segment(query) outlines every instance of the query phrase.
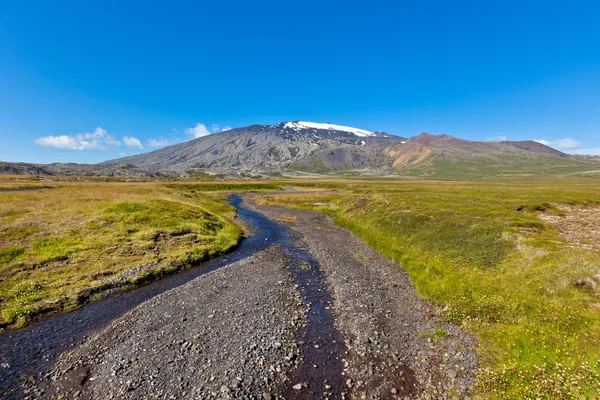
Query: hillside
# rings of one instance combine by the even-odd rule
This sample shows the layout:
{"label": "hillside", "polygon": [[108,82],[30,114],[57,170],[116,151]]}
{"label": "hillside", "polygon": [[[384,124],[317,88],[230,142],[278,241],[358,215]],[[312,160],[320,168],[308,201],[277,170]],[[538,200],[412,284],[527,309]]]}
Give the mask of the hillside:
{"label": "hillside", "polygon": [[298,121],[281,123],[273,125],[254,125],[230,130],[203,137],[148,153],[109,161],[102,164],[107,166],[127,164],[146,169],[166,169],[182,172],[192,169],[207,170],[214,173],[231,174],[247,173],[252,174],[276,174],[293,171],[322,173],[335,172],[360,171],[364,173],[379,174],[392,172],[392,162],[381,150],[395,144],[400,144],[406,139],[384,133],[330,124],[322,124]]}
{"label": "hillside", "polygon": [[441,179],[465,179],[546,176],[579,174],[599,169],[600,158],[569,155],[537,142],[531,141],[480,142],[464,140],[447,135],[432,135],[425,133],[411,138],[401,145],[386,150],[389,155],[394,158],[394,169],[400,175]]}

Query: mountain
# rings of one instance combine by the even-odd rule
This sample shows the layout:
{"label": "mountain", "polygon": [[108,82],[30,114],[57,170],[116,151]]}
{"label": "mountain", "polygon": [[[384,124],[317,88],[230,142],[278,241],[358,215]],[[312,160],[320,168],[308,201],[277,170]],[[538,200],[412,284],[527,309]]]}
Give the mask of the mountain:
{"label": "mountain", "polygon": [[465,140],[447,135],[433,135],[425,133],[408,139],[384,133],[326,123],[294,121],[270,125],[253,125],[207,136],[152,152],[105,162],[105,166],[121,165],[125,164],[146,170],[167,170],[173,173],[184,174],[197,170],[217,174],[247,176],[285,174],[290,175],[313,174],[401,176],[447,179],[471,179],[495,177],[521,177],[539,175],[573,174],[600,168],[598,160],[569,155],[534,141],[481,142]]}
{"label": "mountain", "polygon": [[194,168],[222,174],[270,175],[285,172],[298,174],[305,172],[315,173],[350,172],[365,174],[379,174],[392,173],[392,161],[382,150],[396,144],[400,144],[407,139],[381,132],[373,132],[361,129],[325,123],[317,123],[296,121],[269,125],[254,125],[243,128],[232,129],[161,149],[152,152],[105,162],[105,166],[127,164],[143,169],[164,169],[183,173]]}
{"label": "mountain", "polygon": [[386,149],[387,154],[394,159],[393,166],[397,173],[401,175],[442,179],[469,179],[499,177],[520,177],[571,174],[600,168],[600,159],[566,154],[543,144],[533,141],[478,142],[461,139],[446,135],[434,135],[424,133],[411,138],[401,145]]}
{"label": "mountain", "polygon": [[600,157],[569,155],[535,141],[480,142],[466,140],[447,135],[434,135],[423,133],[408,139],[386,133],[326,123],[296,121],[267,125],[253,125],[217,133],[143,154],[107,161],[97,165],[0,163],[0,173],[52,175],[134,176],[139,177],[180,177],[206,173],[231,177],[254,177],[279,175],[298,176],[315,174],[393,176],[436,179],[468,179],[565,175],[584,177],[597,177],[600,170]]}

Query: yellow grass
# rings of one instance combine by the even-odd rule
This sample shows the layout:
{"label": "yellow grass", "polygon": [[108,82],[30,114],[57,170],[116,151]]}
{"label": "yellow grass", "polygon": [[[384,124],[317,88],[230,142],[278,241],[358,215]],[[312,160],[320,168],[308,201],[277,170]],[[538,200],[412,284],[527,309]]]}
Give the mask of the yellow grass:
{"label": "yellow grass", "polygon": [[[185,197],[178,191],[159,183],[93,183],[59,182],[52,184],[56,188],[36,191],[0,192],[0,324],[21,326],[40,314],[73,308],[86,301],[98,291],[113,286],[139,283],[188,266],[211,256],[223,253],[236,244],[240,236],[240,230],[230,219],[234,211],[232,207],[221,203],[219,195],[198,193],[192,197]],[[0,186],[6,188],[14,187],[14,179],[5,179]],[[47,182],[31,184],[48,186]]]}

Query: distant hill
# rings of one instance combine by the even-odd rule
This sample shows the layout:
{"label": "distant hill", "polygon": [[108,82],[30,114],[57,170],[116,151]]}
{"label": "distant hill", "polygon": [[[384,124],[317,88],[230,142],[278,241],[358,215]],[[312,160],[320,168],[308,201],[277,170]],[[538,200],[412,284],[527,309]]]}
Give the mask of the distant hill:
{"label": "distant hill", "polygon": [[125,165],[103,166],[96,164],[55,163],[49,164],[37,164],[17,162],[0,162],[0,174],[21,175],[56,176],[90,176],[113,177],[173,177],[177,175],[165,171],[143,170],[130,165]]}
{"label": "distant hill", "polygon": [[534,153],[545,154],[549,154],[558,156],[563,157],[570,157],[564,153],[545,145],[535,141],[528,140],[526,141],[503,141],[499,143],[508,145]]}
{"label": "distant hill", "polygon": [[480,142],[466,140],[447,135],[433,135],[424,133],[408,139],[386,133],[326,123],[296,121],[267,125],[254,125],[213,134],[143,154],[107,161],[96,165],[0,163],[0,173],[51,175],[140,176],[157,177],[169,177],[208,174],[235,177],[262,177],[278,175],[299,176],[319,174],[359,176],[398,176],[437,179],[469,179],[569,175],[583,177],[596,177],[600,168],[600,157],[579,156],[569,155],[535,141]]}
{"label": "distant hill", "polygon": [[401,145],[387,149],[388,154],[394,158],[394,167],[399,175],[443,179],[468,179],[502,177],[520,177],[573,174],[596,169],[600,166],[600,158],[578,156],[566,154],[543,144],[533,141],[480,142],[465,140],[446,135],[433,135],[424,133],[411,138]]}

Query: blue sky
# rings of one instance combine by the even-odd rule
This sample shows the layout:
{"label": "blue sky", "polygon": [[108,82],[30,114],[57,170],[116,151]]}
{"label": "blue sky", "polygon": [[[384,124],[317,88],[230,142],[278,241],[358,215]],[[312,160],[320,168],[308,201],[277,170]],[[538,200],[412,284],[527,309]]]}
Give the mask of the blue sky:
{"label": "blue sky", "polygon": [[498,138],[543,140],[566,151],[600,152],[600,6],[597,2],[521,1],[486,2],[478,1],[259,1],[187,2],[129,1],[0,1],[0,160],[36,162],[96,162],[153,149],[159,146],[229,127],[294,120],[323,121],[410,136],[423,132],[444,133],[476,141]]}

